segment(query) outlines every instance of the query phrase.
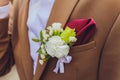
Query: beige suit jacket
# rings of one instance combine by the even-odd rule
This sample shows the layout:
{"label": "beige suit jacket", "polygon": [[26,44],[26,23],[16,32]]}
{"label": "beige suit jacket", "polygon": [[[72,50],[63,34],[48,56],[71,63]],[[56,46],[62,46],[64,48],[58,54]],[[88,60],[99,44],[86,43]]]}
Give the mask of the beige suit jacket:
{"label": "beige suit jacket", "polygon": [[[56,63],[56,59],[52,59],[48,62],[41,66],[38,62],[37,67],[37,69],[35,75],[33,75],[33,66],[32,68],[33,63],[30,55],[30,51],[28,37],[28,32],[27,24],[26,24],[28,16],[29,0],[14,0],[13,5],[13,11],[9,18],[9,27],[13,27],[12,38],[12,43],[14,54],[15,61],[20,78],[20,80],[72,80],[98,80],[96,79],[103,80],[120,80],[120,71],[119,66],[120,68],[120,62],[117,61],[120,60],[120,36],[120,31],[119,33],[120,27],[120,15],[119,17],[120,9],[120,0],[55,0],[55,2],[50,16],[48,21],[47,26],[52,24],[54,22],[61,22],[63,26],[69,21],[75,19],[89,18],[93,18],[96,22],[97,27],[97,31],[95,35],[91,40],[90,42],[83,45],[76,46],[72,47],[69,54],[74,58],[70,64],[65,64],[65,73],[63,74],[56,74],[51,71],[54,69]],[[5,53],[6,49],[7,51],[7,47],[2,47],[8,45],[9,41],[7,38],[5,35],[7,33],[3,32],[7,30],[7,22],[4,18],[3,20],[0,20],[0,57],[1,59]],[[7,40],[8,42],[4,44],[5,40]],[[4,38],[2,37],[1,36],[4,36]]]}

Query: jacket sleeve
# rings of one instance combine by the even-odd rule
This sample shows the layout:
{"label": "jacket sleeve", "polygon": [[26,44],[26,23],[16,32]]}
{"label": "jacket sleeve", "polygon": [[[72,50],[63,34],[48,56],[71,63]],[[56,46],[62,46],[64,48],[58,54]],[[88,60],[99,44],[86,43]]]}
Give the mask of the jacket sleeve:
{"label": "jacket sleeve", "polygon": [[13,53],[12,48],[10,37],[8,34],[8,24],[9,18],[4,18],[6,19],[0,19],[0,76],[1,76],[9,72],[11,68],[14,63]]}

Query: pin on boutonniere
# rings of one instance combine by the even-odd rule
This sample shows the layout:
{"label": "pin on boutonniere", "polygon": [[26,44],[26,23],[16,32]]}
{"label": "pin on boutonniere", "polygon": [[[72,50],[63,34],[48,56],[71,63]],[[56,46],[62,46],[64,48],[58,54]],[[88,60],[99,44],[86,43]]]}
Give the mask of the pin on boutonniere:
{"label": "pin on boutonniere", "polygon": [[40,58],[39,62],[42,66],[46,60],[47,61],[51,58],[58,58],[57,65],[56,63],[56,67],[53,71],[57,73],[58,73],[59,70],[61,72],[59,73],[64,73],[64,63],[70,63],[72,59],[72,57],[68,55],[69,51],[70,51],[70,47],[76,42],[77,38],[75,37],[76,35],[75,29],[72,29],[67,26],[65,29],[66,30],[63,30],[62,25],[61,23],[54,23],[50,26],[46,28],[48,29],[44,30],[41,30],[40,33],[40,39],[37,39],[33,38],[32,40],[35,42],[41,42],[41,46],[40,47],[37,51],[39,53],[41,60]]}

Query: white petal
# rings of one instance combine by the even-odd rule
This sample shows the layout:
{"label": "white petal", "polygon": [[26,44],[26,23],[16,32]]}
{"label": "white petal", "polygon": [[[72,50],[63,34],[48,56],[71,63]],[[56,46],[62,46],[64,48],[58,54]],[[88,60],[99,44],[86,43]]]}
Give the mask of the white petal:
{"label": "white petal", "polygon": [[51,26],[48,26],[47,29],[50,30],[51,30]]}
{"label": "white petal", "polygon": [[45,55],[41,54],[40,55],[41,59],[45,59]]}
{"label": "white petal", "polygon": [[49,38],[49,40],[47,43],[46,41],[45,48],[47,52],[50,56],[59,58],[65,56],[69,53],[69,46],[64,43],[66,42],[62,41],[62,39],[58,36],[51,36],[53,37]]}
{"label": "white petal", "polygon": [[44,55],[46,53],[45,48],[41,48],[41,51]]}
{"label": "white petal", "polygon": [[56,50],[56,55],[54,55],[58,58],[60,58],[68,55],[69,51],[69,49],[70,49],[68,45],[62,45],[64,46],[59,46]]}
{"label": "white petal", "polygon": [[49,33],[50,36],[53,35],[53,30],[50,30]]}
{"label": "white petal", "polygon": [[53,23],[52,25],[52,29],[55,30],[61,30],[62,28],[62,24],[60,23]]}
{"label": "white petal", "polygon": [[70,37],[69,40],[69,42],[76,42],[77,38],[75,37]]}
{"label": "white petal", "polygon": [[44,48],[44,44],[41,44],[41,48],[43,49]]}
{"label": "white petal", "polygon": [[39,62],[42,66],[44,62],[43,60],[39,60]]}

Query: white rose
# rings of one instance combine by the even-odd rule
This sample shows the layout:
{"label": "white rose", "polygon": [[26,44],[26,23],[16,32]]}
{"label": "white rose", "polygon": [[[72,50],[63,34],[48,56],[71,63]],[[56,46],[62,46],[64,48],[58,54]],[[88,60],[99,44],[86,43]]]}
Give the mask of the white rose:
{"label": "white rose", "polygon": [[64,45],[62,46],[58,46],[57,50],[56,48],[56,52],[55,56],[58,58],[60,58],[68,55],[69,51],[69,46],[68,45]]}
{"label": "white rose", "polygon": [[48,43],[47,41],[45,47],[47,52],[51,57],[55,57],[60,58],[68,55],[70,47],[69,49],[69,46],[67,44],[66,45],[64,41],[62,41],[62,39],[58,36],[53,36],[50,38],[49,39]]}

